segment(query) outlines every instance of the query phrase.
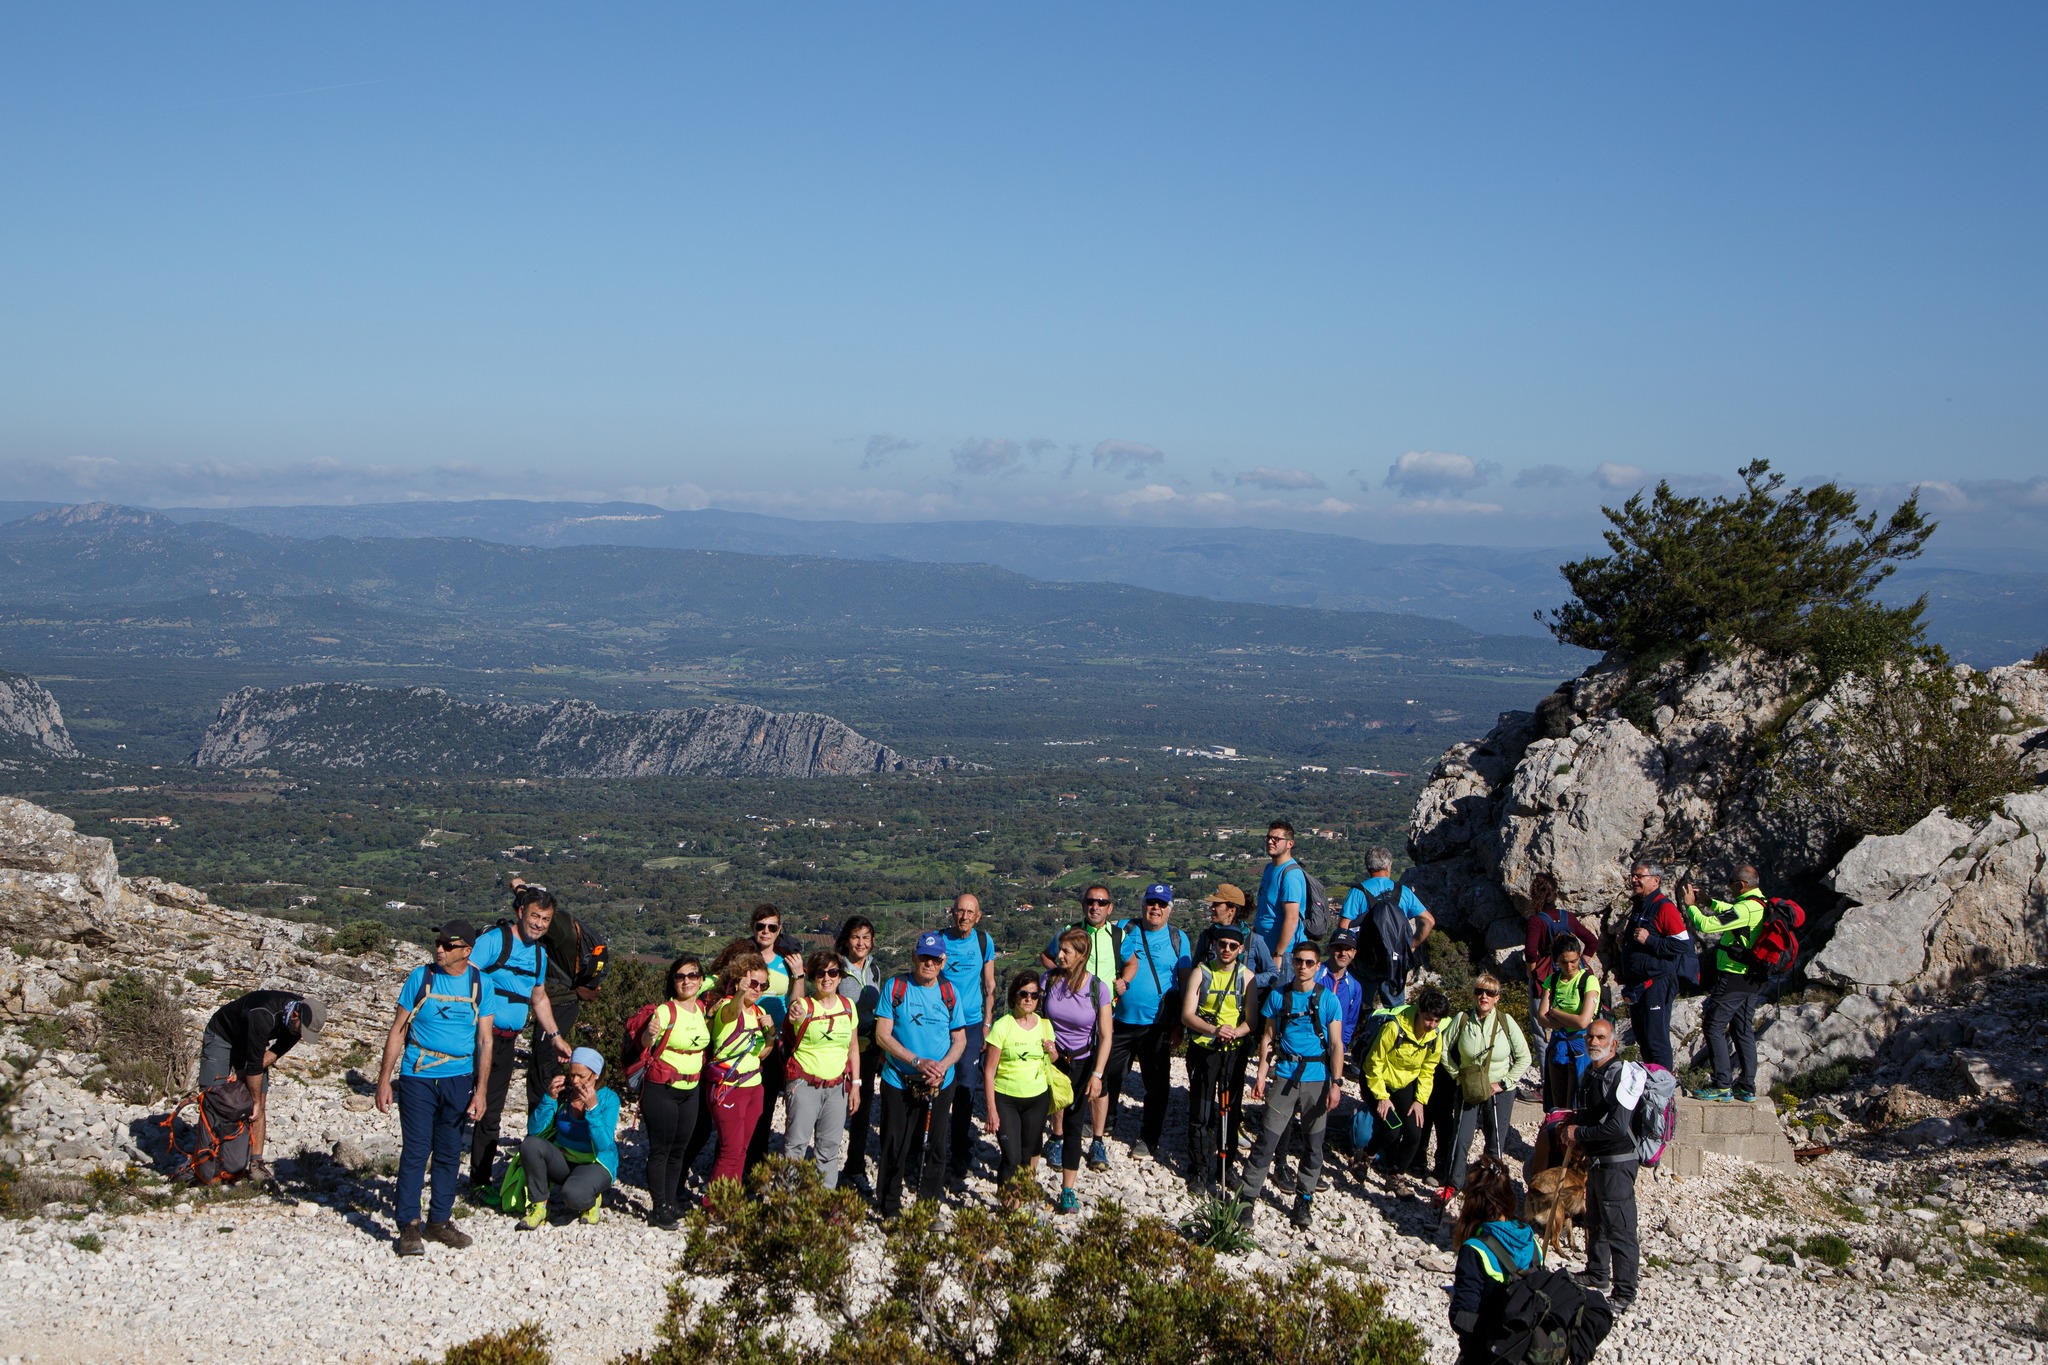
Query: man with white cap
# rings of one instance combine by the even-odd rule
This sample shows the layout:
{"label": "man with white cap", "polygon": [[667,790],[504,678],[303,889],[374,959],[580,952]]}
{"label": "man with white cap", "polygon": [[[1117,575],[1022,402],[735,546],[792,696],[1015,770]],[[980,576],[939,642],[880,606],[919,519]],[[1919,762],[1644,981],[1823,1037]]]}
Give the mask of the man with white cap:
{"label": "man with white cap", "polygon": [[876,1010],[876,1042],[885,1055],[880,1090],[882,1110],[877,1189],[877,1209],[884,1218],[899,1214],[905,1178],[917,1172],[919,1199],[938,1199],[943,1191],[950,1133],[950,1108],[955,1096],[954,1069],[966,1047],[966,1018],[959,992],[942,975],[949,948],[945,934],[927,931],[917,941],[912,972],[884,983]]}
{"label": "man with white cap", "polygon": [[617,1092],[597,1084],[606,1063],[596,1049],[580,1047],[573,1050],[566,1069],[551,1078],[545,1095],[530,1115],[520,1155],[525,1174],[527,1205],[519,1223],[522,1230],[536,1229],[546,1218],[563,1225],[579,1218],[592,1224],[598,1222],[604,1193],[618,1176],[618,1156],[616,1139],[621,1103]]}
{"label": "man with white cap", "polygon": [[1133,1157],[1167,1159],[1160,1149],[1170,1097],[1172,1047],[1180,1028],[1180,985],[1192,964],[1188,936],[1168,926],[1174,898],[1170,884],[1156,883],[1145,888],[1140,918],[1126,929],[1119,946],[1120,971],[1115,983],[1114,1029],[1102,1087],[1108,1098],[1108,1127],[1114,1131],[1123,1080],[1135,1062],[1145,1088],[1140,1134],[1130,1147]]}
{"label": "man with white cap", "polygon": [[238,1079],[247,1085],[255,1105],[250,1130],[250,1174],[259,1179],[269,1174],[263,1155],[266,1129],[268,1076],[272,1067],[302,1039],[317,1042],[326,1021],[325,1003],[290,990],[257,990],[221,1005],[208,1021],[202,1039],[198,1084],[203,1088]]}

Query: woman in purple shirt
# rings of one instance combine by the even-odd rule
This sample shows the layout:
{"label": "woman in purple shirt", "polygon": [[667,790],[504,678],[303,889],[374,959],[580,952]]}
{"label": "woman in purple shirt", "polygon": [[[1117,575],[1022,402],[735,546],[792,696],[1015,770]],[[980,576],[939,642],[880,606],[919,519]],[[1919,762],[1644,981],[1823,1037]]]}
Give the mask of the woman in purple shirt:
{"label": "woman in purple shirt", "polygon": [[1053,1025],[1059,1065],[1073,1085],[1074,1103],[1064,1112],[1060,1153],[1062,1184],[1057,1206],[1059,1212],[1073,1212],[1080,1206],[1074,1188],[1081,1159],[1080,1118],[1083,1103],[1089,1106],[1098,1149],[1107,1119],[1107,1105],[1102,1090],[1102,1069],[1108,1057],[1113,1022],[1110,1014],[1115,994],[1109,985],[1088,972],[1089,934],[1082,929],[1067,929],[1059,939],[1055,970],[1043,976],[1043,1012]]}

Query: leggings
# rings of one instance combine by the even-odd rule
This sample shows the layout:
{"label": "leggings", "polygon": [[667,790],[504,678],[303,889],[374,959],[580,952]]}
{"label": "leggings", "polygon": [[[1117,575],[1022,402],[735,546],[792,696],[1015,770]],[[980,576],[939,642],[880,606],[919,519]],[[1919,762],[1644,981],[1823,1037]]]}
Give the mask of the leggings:
{"label": "leggings", "polygon": [[710,1105],[712,1121],[716,1128],[719,1144],[711,1178],[743,1181],[747,1167],[748,1146],[763,1110],[764,1086],[756,1085],[727,1086]]}
{"label": "leggings", "polygon": [[995,1092],[994,1101],[999,1121],[998,1142],[1000,1158],[997,1180],[998,1188],[1009,1181],[1021,1165],[1036,1161],[1040,1154],[1052,1101],[1049,1088],[1035,1097],[1019,1098]]}
{"label": "leggings", "polygon": [[703,1091],[700,1085],[681,1088],[665,1084],[644,1084],[640,1100],[641,1120],[647,1136],[646,1183],[656,1209],[676,1207],[681,1184],[687,1173],[686,1157],[702,1116]]}
{"label": "leggings", "polygon": [[1082,1163],[1083,1142],[1082,1135],[1089,1111],[1088,1086],[1093,1074],[1095,1051],[1091,1050],[1079,1055],[1062,1054],[1058,1064],[1071,1083],[1075,1098],[1073,1104],[1064,1110],[1065,1124],[1061,1145],[1061,1165],[1064,1171],[1077,1171]]}
{"label": "leggings", "polygon": [[558,1212],[574,1217],[580,1215],[596,1205],[612,1181],[611,1173],[598,1161],[571,1163],[560,1148],[547,1139],[536,1135],[525,1138],[519,1151],[526,1174],[528,1198],[535,1203],[549,1202],[551,1189]]}

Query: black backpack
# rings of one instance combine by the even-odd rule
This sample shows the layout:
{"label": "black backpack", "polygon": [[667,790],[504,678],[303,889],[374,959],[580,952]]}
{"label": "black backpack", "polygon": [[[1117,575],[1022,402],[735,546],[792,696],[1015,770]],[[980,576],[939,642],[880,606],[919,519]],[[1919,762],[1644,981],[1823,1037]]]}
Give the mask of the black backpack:
{"label": "black backpack", "polygon": [[1484,1245],[1510,1283],[1489,1358],[1507,1365],[1586,1365],[1612,1329],[1613,1313],[1602,1293],[1578,1285],[1566,1271],[1537,1264],[1521,1271],[1496,1239],[1482,1230],[1474,1239]]}
{"label": "black backpack", "polygon": [[1368,907],[1361,923],[1356,928],[1359,941],[1359,954],[1352,967],[1352,974],[1364,981],[1385,983],[1398,991],[1404,987],[1413,965],[1413,939],[1406,916],[1401,907],[1402,886],[1397,883],[1385,891],[1368,894]]}

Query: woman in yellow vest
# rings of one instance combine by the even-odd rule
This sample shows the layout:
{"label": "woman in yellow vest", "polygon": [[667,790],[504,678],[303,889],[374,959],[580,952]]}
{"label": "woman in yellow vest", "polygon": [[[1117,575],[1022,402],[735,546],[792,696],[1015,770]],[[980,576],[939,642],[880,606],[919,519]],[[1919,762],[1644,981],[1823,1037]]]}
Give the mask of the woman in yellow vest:
{"label": "woman in yellow vest", "polygon": [[768,966],[757,952],[745,952],[726,961],[717,986],[725,994],[710,1016],[711,1043],[706,1070],[712,1089],[707,1097],[719,1144],[711,1179],[743,1179],[749,1146],[763,1104],[762,1057],[774,1047],[776,1031],[773,1019],[758,1001],[768,986]]}
{"label": "woman in yellow vest", "polygon": [[1058,1056],[1051,1022],[1038,1013],[1043,991],[1038,974],[1027,969],[1014,973],[1008,991],[1009,1012],[988,1030],[984,1044],[983,1091],[987,1098],[986,1129],[997,1138],[1001,1157],[996,1181],[999,1191],[1023,1165],[1035,1168],[1041,1150],[1051,1103],[1049,1071]]}
{"label": "woman in yellow vest", "polygon": [[838,992],[843,969],[836,951],[821,950],[811,953],[804,963],[809,993],[789,1001],[783,1033],[783,1050],[788,1059],[784,1154],[795,1160],[810,1148],[825,1188],[836,1188],[851,1090],[859,1086],[858,1013],[855,1003]]}
{"label": "woman in yellow vest", "polygon": [[648,1063],[641,1073],[639,1097],[641,1122],[647,1138],[646,1180],[654,1204],[649,1222],[659,1228],[675,1228],[680,1216],[679,1190],[689,1167],[685,1157],[703,1115],[701,1079],[710,1042],[709,1024],[699,997],[704,975],[699,957],[687,953],[675,959],[667,973],[667,999],[654,1010],[639,1039]]}
{"label": "woman in yellow vest", "polygon": [[1188,1132],[1190,1185],[1196,1188],[1212,1182],[1220,1189],[1227,1187],[1227,1160],[1236,1155],[1252,1023],[1258,1018],[1254,975],[1242,960],[1247,932],[1233,921],[1212,925],[1206,936],[1211,956],[1189,974],[1182,1001],[1181,1021],[1188,1035],[1186,1062],[1190,1101]]}

